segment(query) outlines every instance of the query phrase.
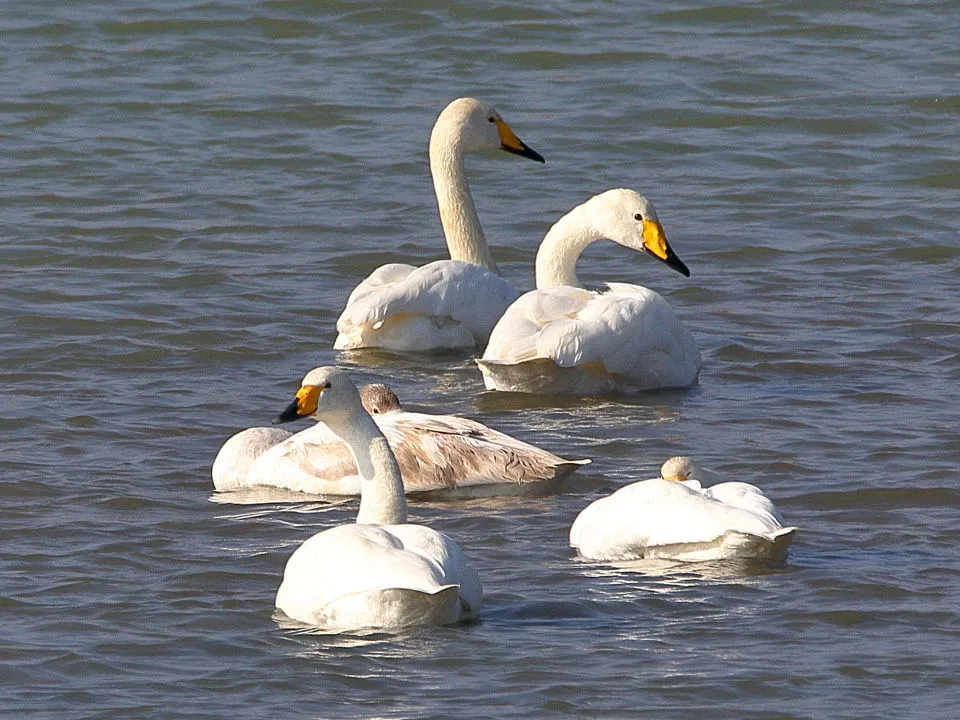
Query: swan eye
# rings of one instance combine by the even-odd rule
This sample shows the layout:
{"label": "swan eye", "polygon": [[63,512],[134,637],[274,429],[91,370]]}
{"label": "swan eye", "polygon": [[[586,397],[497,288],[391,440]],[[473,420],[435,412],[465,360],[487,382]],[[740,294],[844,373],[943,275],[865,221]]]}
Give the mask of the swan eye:
{"label": "swan eye", "polygon": [[497,122],[493,116],[489,116],[491,117],[488,117],[488,122],[493,123]]}
{"label": "swan eye", "polygon": [[642,214],[638,213],[634,215],[635,220],[642,222],[643,221],[643,217]]}
{"label": "swan eye", "polygon": [[328,389],[331,387],[331,383],[328,381],[322,385],[321,388],[323,390]]}

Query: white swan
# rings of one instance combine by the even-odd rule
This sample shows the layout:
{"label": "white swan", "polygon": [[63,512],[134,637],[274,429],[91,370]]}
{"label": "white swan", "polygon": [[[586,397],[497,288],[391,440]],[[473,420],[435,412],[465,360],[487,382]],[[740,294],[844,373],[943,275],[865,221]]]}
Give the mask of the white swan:
{"label": "white swan", "polygon": [[[398,461],[406,493],[438,492],[446,496],[466,497],[534,492],[547,485],[546,481],[559,480],[590,460],[567,460],[469,419],[451,415],[436,415],[403,411],[395,393],[384,384],[370,384],[360,388],[361,401],[386,437]],[[360,495],[361,480],[349,449],[324,423],[312,427],[274,444],[244,466],[238,461],[233,464],[234,473],[226,490],[250,486],[273,486],[295,491],[327,495]]]}
{"label": "white swan", "polygon": [[782,519],[770,500],[755,486],[740,482],[726,482],[703,489],[699,478],[701,471],[690,457],[673,457],[662,465],[660,478],[636,482],[619,489],[609,496],[595,501],[577,516],[570,530],[570,543],[584,557],[602,560],[629,560],[643,558],[657,558],[687,561],[701,561],[731,558],[749,558],[771,562],[782,561],[796,531],[796,527],[784,527]]}
{"label": "white swan", "polygon": [[[272,485],[280,487],[286,487],[275,482],[255,483],[250,482],[250,473],[257,460],[270,449],[292,437],[294,433],[281,428],[271,427],[252,427],[239,432],[230,437],[220,448],[211,469],[212,478],[215,489],[219,491],[227,491],[240,489],[259,484]],[[371,413],[384,412],[391,408],[392,401],[384,393],[372,390],[373,385],[360,389],[363,406]],[[345,445],[337,440],[339,446],[349,458],[349,452]],[[359,495],[359,478],[355,484],[356,491],[350,494]]]}
{"label": "white swan", "polygon": [[646,287],[612,282],[605,293],[583,290],[574,271],[578,257],[591,243],[606,238],[632,249],[645,251],[687,277],[690,271],[672,252],[651,202],[631,190],[613,189],[595,196],[562,217],[545,235],[536,257],[536,290],[526,293],[510,306],[495,327],[479,365],[487,389],[539,393],[602,394],[611,392],[626,393],[659,388],[685,387],[695,382],[702,362],[695,340],[663,297]]}
{"label": "white swan", "polygon": [[457,544],[447,536],[428,527],[407,523],[407,507],[397,462],[382,433],[362,405],[358,390],[344,371],[325,366],[307,373],[293,403],[276,419],[279,423],[311,415],[325,424],[349,446],[361,475],[361,499],[356,524],[338,526],[319,533],[304,542],[288,560],[276,600],[276,607],[292,619],[331,630],[340,631],[368,628],[395,628],[419,624],[450,624],[477,616],[482,598],[481,582]]}
{"label": "white swan", "polygon": [[432,131],[430,143],[430,164],[442,225],[451,259],[433,262],[418,268],[407,264],[387,264],[377,269],[354,289],[337,323],[338,334],[334,347],[338,350],[376,347],[402,351],[422,351],[442,348],[469,347],[485,343],[495,323],[519,293],[511,284],[501,278],[481,228],[464,170],[464,154],[483,150],[500,149],[542,162],[544,158],[520,141],[492,105],[470,98],[461,98],[450,103],[440,114]]}

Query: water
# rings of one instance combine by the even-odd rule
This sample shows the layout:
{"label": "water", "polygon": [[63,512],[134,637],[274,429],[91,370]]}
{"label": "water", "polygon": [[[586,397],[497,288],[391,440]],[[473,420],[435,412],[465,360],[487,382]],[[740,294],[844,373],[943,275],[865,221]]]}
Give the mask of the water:
{"label": "water", "polygon": [[[955,1],[859,5],[779,1],[757,5],[431,2],[404,9],[340,2],[37,2],[4,4],[0,102],[0,304],[4,520],[0,529],[3,713],[42,718],[533,717],[946,718],[955,714],[960,595],[957,384],[960,374],[957,223],[960,7]],[[482,221],[507,279],[529,289],[537,241],[556,217],[594,192],[626,185],[653,199],[672,245],[693,272],[689,280],[611,243],[590,248],[579,267],[586,284],[612,279],[647,284],[668,297],[702,346],[705,364],[698,387],[626,401],[535,399],[484,393],[470,354],[398,358],[335,354],[333,324],[349,290],[377,264],[443,257],[426,158],[428,130],[441,107],[461,94],[492,100],[519,135],[548,158],[545,167],[501,154],[470,160],[469,173]],[[481,623],[392,636],[336,637],[297,632],[272,613],[284,560],[312,532],[352,519],[356,503],[328,507],[311,499],[245,504],[212,496],[209,467],[221,442],[236,429],[264,423],[286,405],[306,369],[333,362],[353,369],[359,379],[389,381],[414,408],[464,414],[568,456],[590,456],[596,462],[555,496],[412,505],[412,517],[455,536],[479,569],[487,592]],[[565,536],[576,511],[626,482],[649,476],[672,454],[691,454],[721,475],[759,484],[801,531],[785,567],[618,568],[577,559]]]}

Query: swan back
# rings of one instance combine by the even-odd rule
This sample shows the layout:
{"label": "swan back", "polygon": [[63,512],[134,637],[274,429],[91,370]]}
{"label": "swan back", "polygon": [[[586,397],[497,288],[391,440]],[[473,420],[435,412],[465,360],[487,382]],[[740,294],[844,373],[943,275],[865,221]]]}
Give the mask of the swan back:
{"label": "swan back", "polygon": [[249,486],[248,475],[256,460],[272,448],[289,438],[293,434],[280,428],[264,427],[252,427],[244,430],[230,437],[219,450],[211,469],[212,478],[215,489],[219,491],[233,490]]}

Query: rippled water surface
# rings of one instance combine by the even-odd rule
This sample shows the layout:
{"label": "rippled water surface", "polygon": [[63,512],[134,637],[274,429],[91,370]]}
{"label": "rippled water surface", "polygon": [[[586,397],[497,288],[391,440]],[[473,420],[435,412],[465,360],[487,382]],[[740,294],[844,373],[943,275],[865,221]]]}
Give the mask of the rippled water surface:
{"label": "rippled water surface", "polygon": [[[960,625],[958,382],[960,378],[958,195],[960,188],[960,6],[955,2],[730,4],[557,2],[428,2],[399,7],[320,1],[36,2],[4,3],[0,72],[0,260],[3,516],[0,530],[3,714],[43,718],[532,717],[945,718],[955,716]],[[695,334],[705,360],[698,387],[620,402],[485,394],[470,353],[415,358],[334,353],[334,323],[350,289],[375,266],[390,261],[423,262],[445,256],[425,157],[428,132],[440,108],[461,94],[492,100],[519,135],[548,158],[545,166],[497,153],[468,162],[476,204],[505,276],[528,289],[538,240],[559,214],[608,187],[631,186],[654,201],[672,246],[693,271],[689,280],[611,243],[592,246],[579,265],[582,280],[643,282],[665,295]],[[463,414],[592,465],[551,496],[414,504],[411,517],[455,536],[483,576],[487,597],[479,624],[362,637],[304,634],[274,615],[273,601],[286,558],[309,534],[354,517],[356,502],[329,506],[310,498],[213,497],[209,466],[226,436],[274,417],[313,365],[349,366],[359,380],[386,380],[415,408]],[[594,498],[655,472],[673,454],[690,454],[724,477],[758,483],[801,530],[785,566],[616,567],[579,560],[566,544],[571,519]]]}

